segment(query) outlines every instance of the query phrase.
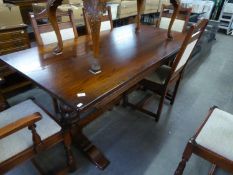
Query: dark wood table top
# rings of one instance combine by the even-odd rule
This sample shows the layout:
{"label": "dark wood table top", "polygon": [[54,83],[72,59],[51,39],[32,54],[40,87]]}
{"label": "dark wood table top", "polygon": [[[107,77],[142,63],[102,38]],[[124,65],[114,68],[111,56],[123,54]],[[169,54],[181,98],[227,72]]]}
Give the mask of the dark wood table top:
{"label": "dark wood table top", "polygon": [[[159,66],[171,55],[178,51],[184,38],[184,34],[178,33],[174,33],[174,39],[171,41],[167,40],[167,30],[157,29],[151,26],[142,25],[140,33],[135,33],[135,24],[124,26],[118,28],[114,28],[112,32],[101,32],[101,40],[100,55],[98,59],[101,66],[101,73],[94,75],[89,70],[94,61],[90,47],[90,39],[86,36],[79,37],[77,41],[68,41],[64,43],[64,50],[62,55],[52,55],[53,45],[43,48],[36,47],[7,55],[1,57],[2,60],[10,66],[20,72],[41,87],[57,98],[73,108],[81,111],[93,107],[97,107],[109,102],[122,93],[134,85]],[[85,93],[85,96],[79,97],[76,95],[79,93]]]}

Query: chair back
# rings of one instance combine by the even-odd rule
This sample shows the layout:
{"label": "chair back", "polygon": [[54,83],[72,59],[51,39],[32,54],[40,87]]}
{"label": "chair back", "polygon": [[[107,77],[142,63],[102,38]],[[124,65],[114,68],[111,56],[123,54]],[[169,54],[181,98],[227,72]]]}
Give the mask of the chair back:
{"label": "chair back", "polygon": [[193,50],[201,36],[204,31],[208,21],[207,19],[203,19],[198,22],[198,23],[193,25],[189,30],[179,51],[173,63],[172,68],[172,72],[176,74],[181,72],[184,68],[186,65],[188,61],[191,56]]}
{"label": "chair back", "polygon": [[[111,30],[113,29],[113,23],[112,18],[111,7],[109,6],[107,6],[105,10],[104,8],[104,12],[101,17],[101,24],[100,31]],[[83,14],[86,27],[86,29],[89,36],[91,34],[90,23],[90,19],[88,15],[88,14],[84,8],[83,9]]]}
{"label": "chair back", "polygon": [[[192,8],[186,8],[180,7],[179,10],[179,12],[176,18],[172,27],[172,31],[180,32],[184,32],[186,29],[187,24],[189,20]],[[163,3],[160,13],[159,19],[157,23],[157,27],[164,29],[168,29],[170,22],[173,9],[173,6],[171,5],[164,5]]]}
{"label": "chair back", "polygon": [[[35,14],[31,12],[29,13],[29,17],[31,21],[32,26],[34,31],[36,40],[38,45],[46,45],[50,44],[55,43],[57,42],[57,38],[55,33],[54,30],[51,25],[48,21],[48,17],[46,11],[47,10],[45,10],[38,14]],[[78,37],[78,35],[76,27],[74,22],[74,18],[72,10],[68,10],[67,12],[58,12],[57,15],[58,19],[64,16],[68,16],[69,18],[69,20],[64,22],[58,22],[58,24],[62,38],[63,42],[64,40],[73,39],[77,39]]]}

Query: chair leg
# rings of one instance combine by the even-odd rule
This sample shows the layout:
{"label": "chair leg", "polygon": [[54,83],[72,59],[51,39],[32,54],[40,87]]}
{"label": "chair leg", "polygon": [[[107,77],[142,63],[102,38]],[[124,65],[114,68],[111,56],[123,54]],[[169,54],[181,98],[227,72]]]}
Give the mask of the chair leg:
{"label": "chair leg", "polygon": [[163,108],[164,101],[166,94],[166,90],[161,96],[159,104],[156,115],[155,121],[158,122],[160,118],[161,113]]}
{"label": "chair leg", "polygon": [[186,147],[183,154],[182,159],[179,164],[174,174],[175,175],[182,175],[186,165],[187,160],[188,161],[192,154],[192,147],[193,147],[191,143],[189,142],[186,146]]}
{"label": "chair leg", "polygon": [[64,145],[66,153],[67,159],[67,166],[69,167],[69,171],[72,172],[74,172],[77,168],[76,169],[76,164],[72,153],[71,146],[72,138],[71,140],[71,135],[69,130],[65,130],[63,134],[64,136]]}
{"label": "chair leg", "polygon": [[174,91],[172,95],[172,97],[170,103],[172,106],[174,103],[175,99],[180,82],[181,78],[181,76],[176,83],[175,86]]}

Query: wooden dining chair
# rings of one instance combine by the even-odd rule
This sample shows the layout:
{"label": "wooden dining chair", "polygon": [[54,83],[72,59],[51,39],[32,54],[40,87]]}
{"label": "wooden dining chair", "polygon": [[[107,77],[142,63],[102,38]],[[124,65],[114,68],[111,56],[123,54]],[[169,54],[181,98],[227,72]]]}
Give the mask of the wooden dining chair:
{"label": "wooden dining chair", "polygon": [[33,100],[29,99],[18,104],[14,106],[10,107],[9,106],[4,98],[0,95],[0,151],[0,174],[4,174],[14,167],[27,160],[31,159],[43,151],[48,149],[59,143],[63,143],[65,148],[67,164],[63,169],[58,171],[64,173],[75,170],[75,164],[71,150],[71,138],[69,130],[61,127],[48,112],[43,109],[37,104]]}
{"label": "wooden dining chair", "polygon": [[[180,7],[179,10],[179,12],[176,18],[172,27],[172,31],[181,32],[182,32],[186,31],[189,20],[191,14],[192,8],[186,8]],[[171,19],[173,8],[173,6],[171,5],[164,5],[163,3],[158,20],[156,22],[156,27],[164,29],[168,29],[169,24]]]}
{"label": "wooden dining chair", "polygon": [[[128,99],[128,95],[124,95],[124,105],[128,105],[145,113],[155,118],[156,121],[158,121],[160,117],[162,110],[165,97],[169,100],[170,100],[170,104],[173,104],[174,102],[181,78],[185,67],[196,44],[200,38],[207,24],[208,20],[204,19],[200,21],[199,22],[199,23],[192,26],[191,27],[186,35],[186,36],[181,47],[174,60],[171,66],[165,65],[163,65],[150,75],[144,79],[139,83],[142,87],[143,89],[147,89],[159,95],[160,95],[160,100],[158,108],[156,113],[150,111],[143,108],[145,103],[148,99],[146,98],[141,101],[137,104],[132,104]],[[173,86],[174,88],[173,93],[167,93]]]}
{"label": "wooden dining chair", "polygon": [[[35,14],[32,12],[29,13],[29,16],[32,26],[35,36],[37,44],[40,46],[42,46],[57,42],[57,39],[54,31],[50,23],[46,22],[44,23],[40,21],[48,21],[48,17],[45,9],[41,13],[37,14]],[[68,16],[69,18],[69,20],[64,22],[58,22],[62,38],[62,40],[75,39],[79,38],[78,37],[78,35],[77,30],[75,25],[73,13],[71,9],[67,10],[69,11],[63,12],[58,12],[57,15],[58,19],[60,17]]]}
{"label": "wooden dining chair", "polygon": [[189,140],[183,153],[182,159],[179,164],[175,172],[175,175],[182,175],[185,168],[187,162],[192,154],[199,156],[208,161],[212,163],[213,165],[208,175],[213,175],[217,167],[222,168],[232,173],[233,173],[233,126],[232,128],[233,122],[233,115],[218,108],[215,106],[210,109],[206,118],[199,128],[194,136]]}
{"label": "wooden dining chair", "polygon": [[[110,6],[106,6],[106,9],[103,9],[103,13],[101,17],[101,22],[100,31],[112,30],[113,28],[113,22],[112,17],[111,8]],[[84,7],[83,10],[83,15],[85,23],[86,29],[86,30],[89,36],[91,34],[91,30],[89,21],[90,19]]]}

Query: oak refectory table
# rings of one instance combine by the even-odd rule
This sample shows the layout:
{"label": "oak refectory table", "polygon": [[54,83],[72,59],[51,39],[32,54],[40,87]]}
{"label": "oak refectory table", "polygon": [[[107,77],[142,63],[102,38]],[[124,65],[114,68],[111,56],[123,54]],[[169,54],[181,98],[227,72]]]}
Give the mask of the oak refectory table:
{"label": "oak refectory table", "polygon": [[[73,138],[81,150],[83,150],[91,161],[98,167],[103,169],[107,166],[109,162],[105,156],[94,146],[82,132],[81,124],[88,120],[89,115],[83,115],[93,110],[95,111],[104,110],[106,106],[134,86],[141,80],[161,65],[172,55],[178,51],[184,38],[184,34],[180,33],[173,33],[173,40],[167,40],[167,30],[155,28],[153,26],[141,25],[141,32],[135,32],[135,24],[115,28],[111,31],[101,32],[100,39],[101,45],[98,59],[93,57],[90,37],[86,36],[82,36],[75,40],[64,42],[63,53],[59,55],[53,55],[54,44],[48,47],[36,47],[13,53],[0,57],[2,61],[32,81],[37,85],[49,93],[57,102],[61,118],[61,122],[67,123],[74,128],[76,133]],[[101,71],[97,72],[93,72],[91,68],[97,65],[101,65]]]}

